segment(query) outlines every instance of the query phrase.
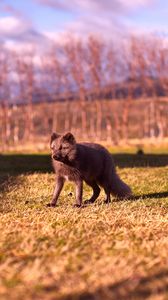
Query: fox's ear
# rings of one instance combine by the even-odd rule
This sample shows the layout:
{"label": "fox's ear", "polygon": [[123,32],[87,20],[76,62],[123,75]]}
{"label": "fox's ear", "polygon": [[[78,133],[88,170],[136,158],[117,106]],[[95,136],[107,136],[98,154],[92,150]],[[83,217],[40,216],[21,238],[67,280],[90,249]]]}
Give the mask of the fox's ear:
{"label": "fox's ear", "polygon": [[59,135],[56,133],[52,133],[51,136],[50,140],[50,144],[51,144],[53,140],[57,139],[60,135]]}
{"label": "fox's ear", "polygon": [[76,142],[75,138],[72,133],[69,132],[63,135],[63,139],[72,144],[75,144]]}

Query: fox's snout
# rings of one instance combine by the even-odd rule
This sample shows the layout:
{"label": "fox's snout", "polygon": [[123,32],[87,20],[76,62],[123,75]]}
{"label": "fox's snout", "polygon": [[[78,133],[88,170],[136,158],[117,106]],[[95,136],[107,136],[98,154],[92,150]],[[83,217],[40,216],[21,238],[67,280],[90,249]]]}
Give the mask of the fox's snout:
{"label": "fox's snout", "polygon": [[53,159],[58,160],[62,159],[61,158],[61,155],[58,153],[52,155]]}

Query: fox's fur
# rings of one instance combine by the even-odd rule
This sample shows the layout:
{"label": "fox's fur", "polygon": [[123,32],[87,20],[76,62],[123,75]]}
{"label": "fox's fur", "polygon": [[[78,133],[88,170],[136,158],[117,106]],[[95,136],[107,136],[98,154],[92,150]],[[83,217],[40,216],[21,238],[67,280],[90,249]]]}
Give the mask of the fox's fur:
{"label": "fox's fur", "polygon": [[93,189],[93,194],[91,198],[84,203],[92,203],[96,200],[99,195],[101,186],[104,190],[106,195],[105,203],[110,203],[110,193],[116,197],[121,199],[125,198],[129,198],[132,194],[130,187],[125,183],[121,180],[116,171],[111,154],[102,146],[98,144],[92,143],[76,143],[75,137],[71,133],[67,133],[63,135],[59,135],[54,132],[51,137],[50,145],[52,154],[52,158],[53,166],[55,170],[56,174],[56,184],[52,200],[47,206],[55,206],[58,198],[63,187],[65,180],[69,180],[74,182],[76,186],[76,202],[75,206],[81,206],[82,204],[83,180]]}

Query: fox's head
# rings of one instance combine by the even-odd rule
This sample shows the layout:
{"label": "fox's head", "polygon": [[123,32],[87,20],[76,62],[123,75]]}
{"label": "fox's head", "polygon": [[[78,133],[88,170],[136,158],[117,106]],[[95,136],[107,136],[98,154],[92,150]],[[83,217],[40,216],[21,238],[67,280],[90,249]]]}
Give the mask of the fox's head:
{"label": "fox's head", "polygon": [[69,132],[63,135],[58,135],[57,133],[53,133],[51,136],[50,145],[51,150],[53,159],[61,162],[66,163],[70,162],[74,160],[76,155],[76,142],[74,136]]}

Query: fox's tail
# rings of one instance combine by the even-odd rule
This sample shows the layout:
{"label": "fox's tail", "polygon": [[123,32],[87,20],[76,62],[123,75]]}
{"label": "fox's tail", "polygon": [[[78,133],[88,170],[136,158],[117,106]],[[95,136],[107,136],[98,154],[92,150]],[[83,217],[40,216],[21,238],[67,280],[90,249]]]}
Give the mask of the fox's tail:
{"label": "fox's tail", "polygon": [[113,174],[112,180],[111,193],[115,196],[120,199],[127,199],[131,197],[132,196],[132,192],[130,187],[125,183],[122,181],[118,175],[118,174],[114,173],[116,174]]}

